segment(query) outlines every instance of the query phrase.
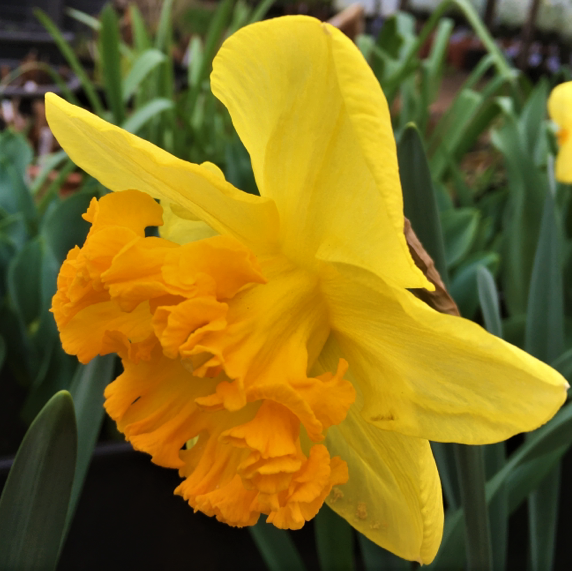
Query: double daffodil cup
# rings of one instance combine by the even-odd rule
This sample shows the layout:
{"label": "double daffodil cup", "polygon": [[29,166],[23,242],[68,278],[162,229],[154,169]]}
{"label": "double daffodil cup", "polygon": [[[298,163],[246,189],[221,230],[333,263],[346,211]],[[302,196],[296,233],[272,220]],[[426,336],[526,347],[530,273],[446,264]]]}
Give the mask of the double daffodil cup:
{"label": "double daffodil cup", "polygon": [[[226,41],[215,58],[211,80],[213,93],[224,103],[250,156],[261,197],[236,190],[213,163],[189,164],[49,93],[46,97],[48,124],[73,161],[114,192],[92,202],[84,218],[92,224],[84,245],[71,250],[60,271],[53,309],[64,348],[85,364],[97,355],[118,353],[125,371],[105,390],[105,408],[134,447],[149,454],[157,465],[178,469],[183,481],[176,490],[193,508],[233,526],[253,525],[263,513],[278,528],[297,529],[316,515],[324,501],[372,541],[406,559],[427,563],[434,559],[442,537],[443,509],[440,481],[428,440],[485,445],[537,427],[549,420],[565,400],[567,383],[556,371],[465,319],[437,313],[407,290],[433,287],[411,259],[404,235],[404,218],[395,144],[386,101],[376,79],[356,47],[338,30],[309,17],[279,18],[245,27]],[[160,226],[160,237],[144,237],[147,226]]]}

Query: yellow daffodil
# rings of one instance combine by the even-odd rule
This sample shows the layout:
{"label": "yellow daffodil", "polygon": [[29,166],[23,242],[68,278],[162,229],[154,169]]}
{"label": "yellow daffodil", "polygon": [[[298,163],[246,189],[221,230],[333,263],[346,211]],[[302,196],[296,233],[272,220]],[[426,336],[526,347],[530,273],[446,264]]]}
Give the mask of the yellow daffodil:
{"label": "yellow daffodil", "polygon": [[[72,160],[114,192],[93,203],[84,217],[93,225],[84,245],[71,251],[61,269],[53,309],[65,350],[86,362],[98,354],[119,353],[125,371],[106,389],[106,409],[135,448],[150,453],[155,464],[178,469],[183,480],[176,491],[194,508],[236,527],[254,524],[262,513],[278,528],[298,529],[318,512],[324,501],[374,542],[407,559],[430,563],[440,546],[443,524],[441,485],[428,440],[481,444],[503,440],[518,432],[532,430],[550,419],[565,399],[567,383],[556,371],[464,319],[437,313],[408,291],[409,287],[434,289],[410,257],[403,230],[404,221],[396,152],[387,104],[377,81],[356,47],[340,31],[309,17],[286,17],[249,26],[228,38],[215,59],[211,79],[213,92],[226,106],[250,155],[261,197],[237,191],[213,164],[192,165],[54,96],[47,95],[47,118],[55,135]],[[145,237],[146,226],[160,226],[161,237]]]}
{"label": "yellow daffodil", "polygon": [[548,109],[550,117],[559,126],[558,137],[560,148],[556,161],[555,170],[556,179],[565,183],[572,183],[572,82],[565,82],[554,88],[548,100]]}

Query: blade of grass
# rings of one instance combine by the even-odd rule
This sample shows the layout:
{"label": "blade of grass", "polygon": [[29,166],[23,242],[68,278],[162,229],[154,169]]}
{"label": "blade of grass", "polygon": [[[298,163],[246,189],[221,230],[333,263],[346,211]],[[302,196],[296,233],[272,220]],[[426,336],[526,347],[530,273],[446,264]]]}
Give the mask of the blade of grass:
{"label": "blade of grass", "polygon": [[123,102],[126,103],[135,93],[138,89],[140,85],[156,66],[167,61],[165,56],[161,51],[151,48],[146,50],[138,56],[128,73],[123,82]]}
{"label": "blade of grass", "polygon": [[67,15],[90,28],[95,32],[99,32],[101,28],[101,22],[96,18],[86,13],[76,9],[69,7],[65,10]]}
{"label": "blade of grass", "polygon": [[203,52],[203,56],[200,62],[200,67],[196,74],[197,82],[189,89],[188,102],[188,108],[192,111],[194,108],[203,82],[210,73],[213,59],[219,44],[222,39],[224,31],[227,26],[232,13],[233,0],[224,0],[219,5],[210,24],[205,41]]}
{"label": "blade of grass", "polygon": [[123,94],[123,83],[120,66],[121,61],[120,52],[120,36],[118,19],[114,9],[108,3],[101,12],[101,27],[99,37],[99,52],[102,69],[102,75],[107,101],[112,112],[115,124],[119,125],[124,121],[126,112]]}
{"label": "blade of grass", "polygon": [[152,48],[152,43],[146,27],[146,25],[139,9],[136,4],[133,3],[129,5],[129,13],[133,34],[133,43],[136,50],[141,53],[145,50]]}
{"label": "blade of grass", "polygon": [[173,109],[174,105],[174,101],[164,98],[157,98],[150,101],[141,107],[120,126],[131,133],[135,134],[152,119],[157,117],[162,112]]}
{"label": "blade of grass", "polygon": [[66,41],[57,27],[45,12],[39,9],[35,9],[34,14],[51,36],[70,67],[79,79],[89,103],[96,114],[100,116],[104,114],[104,108],[92,82],[70,46]]}

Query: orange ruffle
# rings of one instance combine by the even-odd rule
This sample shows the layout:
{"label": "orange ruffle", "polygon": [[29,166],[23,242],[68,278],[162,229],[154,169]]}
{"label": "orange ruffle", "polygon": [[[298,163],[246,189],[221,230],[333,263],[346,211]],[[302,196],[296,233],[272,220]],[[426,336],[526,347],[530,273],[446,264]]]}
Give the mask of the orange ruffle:
{"label": "orange ruffle", "polygon": [[347,482],[347,466],[339,457],[331,458],[322,442],[327,428],[342,421],[355,397],[353,386],[343,378],[348,365],[341,359],[337,371],[312,378],[306,372],[329,334],[327,313],[319,294],[317,280],[277,255],[260,261],[234,238],[217,236],[182,245],[155,237],[145,237],[145,226],[161,224],[161,208],[153,199],[135,190],[108,195],[91,203],[85,218],[93,224],[83,247],[72,249],[61,270],[52,306],[64,348],[85,363],[98,354],[119,353],[125,370],[105,391],[107,411],[136,449],[149,453],[156,464],[178,469],[184,480],[176,491],[194,508],[234,526],[252,525],[262,513],[279,528],[297,529],[316,514],[333,486]]}

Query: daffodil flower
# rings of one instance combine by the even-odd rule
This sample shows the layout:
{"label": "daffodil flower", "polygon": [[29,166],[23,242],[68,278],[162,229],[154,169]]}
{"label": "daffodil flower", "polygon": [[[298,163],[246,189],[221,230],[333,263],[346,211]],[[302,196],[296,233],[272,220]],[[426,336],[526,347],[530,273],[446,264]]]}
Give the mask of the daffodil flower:
{"label": "daffodil flower", "polygon": [[553,89],[548,101],[548,109],[551,119],[558,125],[559,129],[557,134],[560,147],[555,166],[555,175],[557,180],[568,184],[572,183],[572,81],[560,84]]}
{"label": "daffodil flower", "polygon": [[[47,118],[55,136],[72,159],[114,193],[93,201],[84,217],[93,225],[84,245],[71,251],[61,270],[53,307],[64,348],[85,363],[98,354],[117,352],[125,370],[105,391],[106,409],[135,448],[149,453],[156,464],[178,469],[183,480],[176,491],[194,508],[236,527],[254,524],[262,513],[278,528],[298,529],[326,503],[372,541],[407,559],[430,563],[438,550],[444,525],[441,487],[429,440],[484,445],[536,428],[550,419],[565,400],[567,384],[553,369],[464,319],[435,312],[409,292],[410,288],[434,289],[411,259],[404,235],[404,218],[395,144],[386,101],[375,78],[356,47],[340,31],[309,17],[285,17],[248,26],[227,39],[215,59],[211,79],[213,93],[224,103],[250,156],[261,197],[234,189],[213,164],[190,164],[52,95],[47,96]],[[145,237],[146,226],[160,226],[161,237]]]}

